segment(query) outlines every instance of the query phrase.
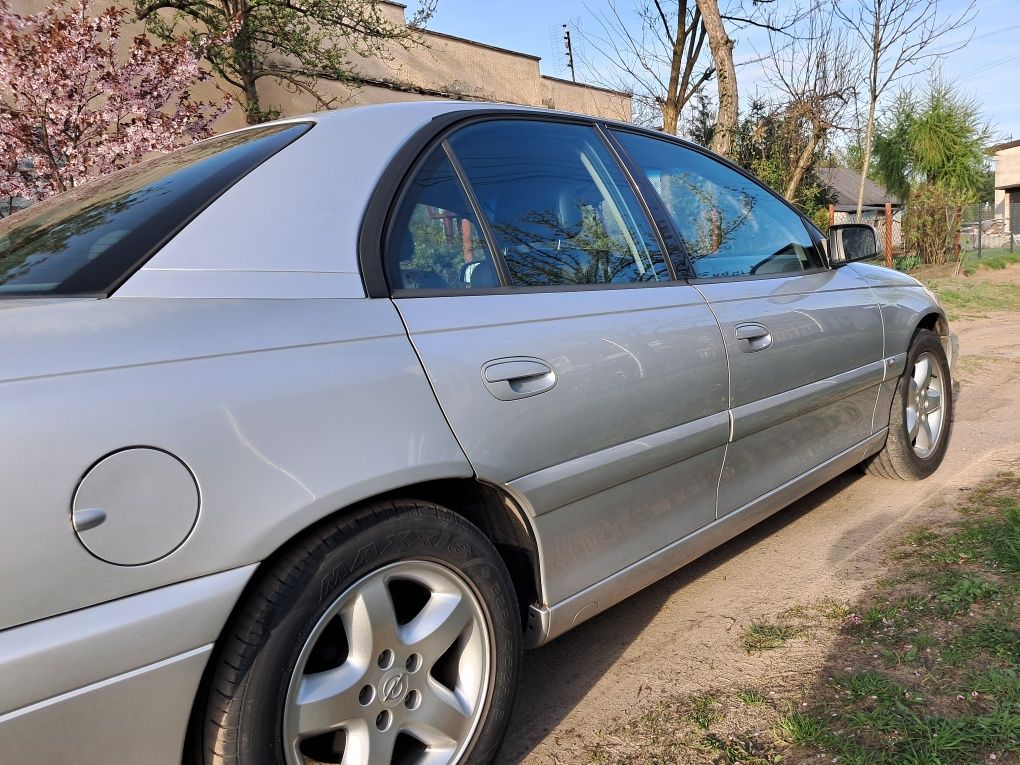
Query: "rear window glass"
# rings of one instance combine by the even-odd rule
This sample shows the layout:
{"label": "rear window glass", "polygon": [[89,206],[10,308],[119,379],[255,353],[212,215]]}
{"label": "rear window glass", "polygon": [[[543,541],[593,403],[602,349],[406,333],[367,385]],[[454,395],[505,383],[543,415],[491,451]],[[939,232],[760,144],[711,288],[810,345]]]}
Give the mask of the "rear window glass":
{"label": "rear window glass", "polygon": [[106,295],[150,257],[200,211],[243,176],[309,129],[308,123],[260,127],[209,139],[168,154],[160,155],[86,185],[55,196],[0,221],[0,296]]}

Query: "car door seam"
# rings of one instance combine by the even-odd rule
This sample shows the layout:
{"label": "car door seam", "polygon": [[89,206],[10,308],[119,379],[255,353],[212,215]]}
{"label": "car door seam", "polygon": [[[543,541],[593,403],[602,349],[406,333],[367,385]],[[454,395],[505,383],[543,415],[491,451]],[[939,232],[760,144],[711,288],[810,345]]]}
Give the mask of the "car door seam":
{"label": "car door seam", "polygon": [[885,318],[885,313],[882,309],[882,305],[874,288],[865,278],[864,281],[875,302],[875,306],[878,311],[882,328],[882,351],[880,359],[883,361],[883,384],[880,384],[876,395],[872,419],[871,432],[875,434],[878,424],[878,418],[879,404],[882,398],[882,388],[884,383],[888,380],[889,368],[886,363],[888,348],[887,332]]}
{"label": "car door seam", "polygon": [[726,409],[729,419],[729,433],[728,440],[724,447],[723,457],[719,469],[715,502],[715,518],[719,519],[719,504],[722,480],[726,465],[729,444],[733,442],[734,430],[734,419],[732,409],[732,377],[729,346],[726,341],[721,323],[711,302],[696,284],[690,284],[701,297],[712,315],[716,325],[726,361],[727,379]]}
{"label": "car door seam", "polygon": [[478,474],[476,469],[465,449],[458,434],[454,428],[439,398],[420,352],[412,336],[396,301],[390,298],[386,298],[393,307],[404,330],[405,335],[418,362],[423,375],[436,403],[440,413],[472,472],[477,479]]}

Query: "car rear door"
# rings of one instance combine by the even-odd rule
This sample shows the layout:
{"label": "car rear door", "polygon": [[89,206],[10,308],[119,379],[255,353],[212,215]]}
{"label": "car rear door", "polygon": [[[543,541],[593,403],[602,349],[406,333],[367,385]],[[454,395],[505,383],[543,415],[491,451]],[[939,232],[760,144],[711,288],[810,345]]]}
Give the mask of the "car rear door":
{"label": "car rear door", "polygon": [[696,278],[690,281],[707,298],[719,321],[730,366],[730,405],[734,427],[720,486],[719,515],[736,510],[860,443],[871,435],[878,388],[884,377],[882,317],[874,295],[867,283],[850,268],[828,269],[817,244],[797,212],[754,180],[702,152],[668,141],[622,131],[616,137],[662,201],[685,244]]}
{"label": "car rear door", "polygon": [[388,276],[396,305],[452,428],[480,479],[506,486],[524,500],[541,547],[545,602],[556,603],[715,519],[717,484],[729,431],[726,355],[719,329],[706,300],[693,287],[676,282],[661,243],[617,161],[594,124],[501,117],[459,127],[421,163],[394,216],[386,249]]}

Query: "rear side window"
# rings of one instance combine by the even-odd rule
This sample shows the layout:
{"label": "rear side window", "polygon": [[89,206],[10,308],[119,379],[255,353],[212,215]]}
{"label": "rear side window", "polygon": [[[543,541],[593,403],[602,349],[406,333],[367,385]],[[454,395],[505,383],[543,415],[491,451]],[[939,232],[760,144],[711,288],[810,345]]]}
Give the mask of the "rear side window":
{"label": "rear side window", "polygon": [[477,221],[444,148],[440,146],[427,159],[409,186],[394,221],[393,232],[387,248],[387,266],[391,284],[396,289],[463,289],[500,287],[499,278]]}
{"label": "rear side window", "polygon": [[705,155],[670,142],[621,131],[616,136],[656,190],[683,240],[697,277],[705,278],[792,274],[824,266],[800,216],[769,191],[736,171]]}
{"label": "rear side window", "polygon": [[96,296],[108,294],[161,247],[200,211],[239,179],[308,130],[311,125],[302,123],[254,128],[210,139],[165,155],[161,155],[39,203],[0,222],[0,296]]}
{"label": "rear side window", "polygon": [[666,281],[671,278],[651,226],[616,162],[591,126],[520,120],[499,120],[467,126],[448,139],[486,219],[515,286],[574,285]]}

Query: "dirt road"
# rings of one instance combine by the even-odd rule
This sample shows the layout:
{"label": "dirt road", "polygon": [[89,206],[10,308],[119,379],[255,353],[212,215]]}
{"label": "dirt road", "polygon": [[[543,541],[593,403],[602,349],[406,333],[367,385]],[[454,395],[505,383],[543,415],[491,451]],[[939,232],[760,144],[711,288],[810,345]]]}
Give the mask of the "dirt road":
{"label": "dirt road", "polygon": [[[850,471],[736,539],[539,650],[527,653],[516,709],[498,763],[584,763],[601,734],[637,714],[643,706],[667,694],[694,693],[745,682],[779,691],[788,684],[803,684],[806,674],[821,671],[829,647],[819,640],[795,644],[795,661],[776,662],[767,654],[748,656],[740,648],[739,637],[753,620],[770,618],[787,608],[827,598],[851,601],[880,576],[884,549],[912,527],[945,519],[950,498],[1020,458],[1020,314],[1002,314],[952,323],[961,340],[962,356],[955,375],[960,385],[954,429],[947,459],[936,474],[920,484],[888,481]],[[1011,266],[1009,274],[994,272],[989,279],[1020,279],[1020,266]]]}

